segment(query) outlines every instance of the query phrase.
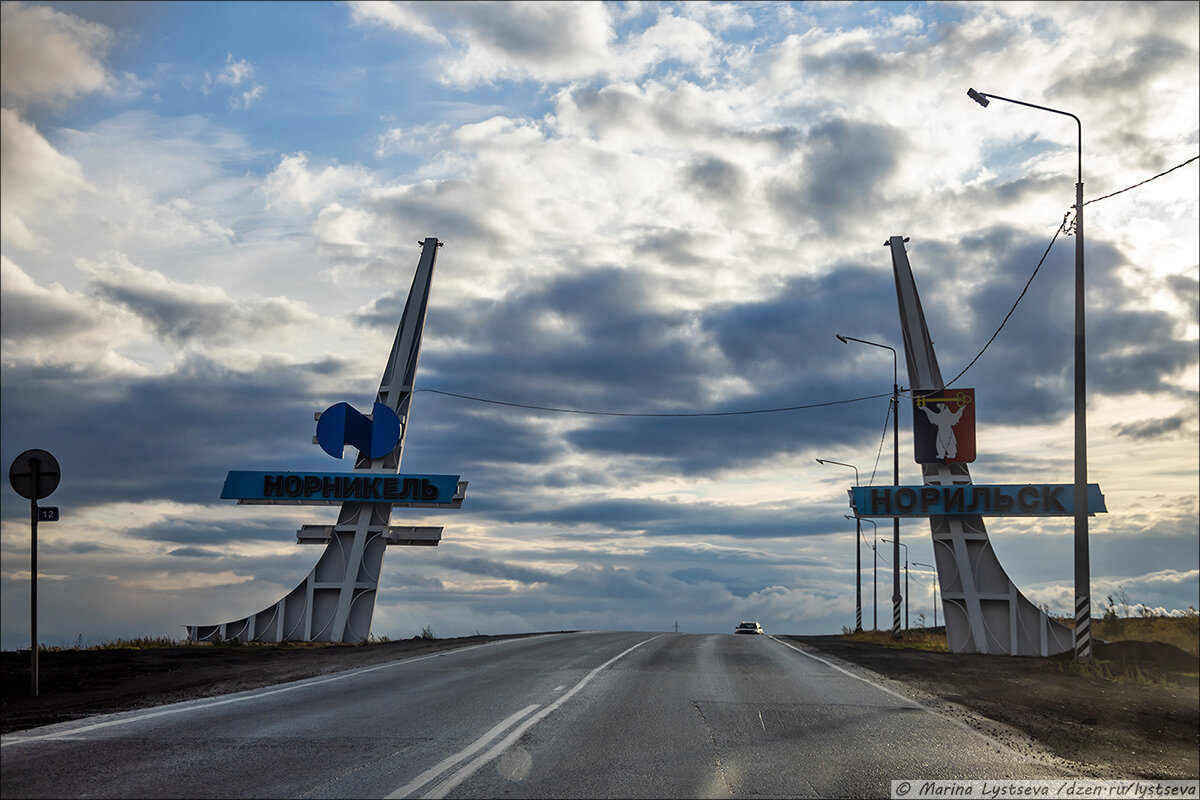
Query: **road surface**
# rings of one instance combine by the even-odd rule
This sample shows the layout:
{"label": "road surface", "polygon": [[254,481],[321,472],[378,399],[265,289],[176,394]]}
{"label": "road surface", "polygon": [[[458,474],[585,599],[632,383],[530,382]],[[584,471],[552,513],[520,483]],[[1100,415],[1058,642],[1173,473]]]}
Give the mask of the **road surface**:
{"label": "road surface", "polygon": [[1062,768],[1022,756],[1005,745],[786,642],[763,636],[595,632],[504,640],[232,695],[42,727],[2,737],[0,788],[4,797],[617,797],[644,798],[743,797],[888,797],[891,779],[1046,778],[1064,776]]}

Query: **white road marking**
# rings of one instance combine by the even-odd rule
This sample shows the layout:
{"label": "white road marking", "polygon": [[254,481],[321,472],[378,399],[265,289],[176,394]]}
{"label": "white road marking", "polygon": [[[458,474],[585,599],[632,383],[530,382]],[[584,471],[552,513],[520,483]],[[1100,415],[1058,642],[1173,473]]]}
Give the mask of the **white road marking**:
{"label": "white road marking", "polygon": [[565,685],[561,685],[556,687],[553,691],[556,693],[564,690],[566,687]]}
{"label": "white road marking", "polygon": [[[662,636],[661,634],[635,644],[592,670],[578,683],[558,699],[522,723],[498,743],[445,780],[433,787],[420,797],[439,800],[475,774],[483,766],[496,758],[518,740],[521,736],[568,700],[607,667],[639,647]],[[419,778],[387,795],[389,800],[406,796],[420,787]],[[441,763],[462,761],[459,753]],[[478,741],[466,749],[475,752]],[[436,772],[439,767],[435,767],[421,775]],[[424,783],[436,780],[436,775]],[[487,738],[490,733],[481,738]]]}
{"label": "white road marking", "polygon": [[[153,708],[145,711],[111,715],[111,718],[99,717],[102,721],[45,733],[35,733],[45,728],[32,729],[36,732],[7,734],[0,739],[0,747],[49,740],[67,741],[82,738],[84,734],[119,725],[145,721],[165,716],[251,700],[331,682],[383,669],[400,666],[486,647],[544,637],[539,636],[515,638],[452,649],[417,657],[389,662],[383,664],[340,672],[327,677],[305,679],[280,686],[266,691],[250,690],[219,699],[190,701]],[[70,726],[74,723],[60,723],[50,727]]]}
{"label": "white road marking", "polygon": [[518,721],[541,706],[533,704],[512,715],[491,729],[469,746],[461,751],[422,773],[409,783],[397,789],[386,796],[387,800],[405,797],[417,789],[433,780],[482,748]]}

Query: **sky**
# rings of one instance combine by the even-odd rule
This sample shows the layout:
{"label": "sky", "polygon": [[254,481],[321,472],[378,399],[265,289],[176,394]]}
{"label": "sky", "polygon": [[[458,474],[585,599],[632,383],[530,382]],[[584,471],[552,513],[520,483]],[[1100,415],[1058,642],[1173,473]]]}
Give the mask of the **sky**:
{"label": "sky", "polygon": [[[854,624],[855,533],[845,493],[856,473],[816,458],[852,463],[862,484],[891,485],[890,353],[834,334],[902,347],[887,238],[909,236],[908,252],[944,376],[955,375],[983,350],[1054,241],[1012,317],[957,385],[977,390],[978,456],[970,471],[979,484],[1072,483],[1074,237],[1056,234],[1075,200],[1078,134],[1071,119],[994,100],[986,109],[968,99],[967,88],[1068,111],[1082,119],[1087,279],[1088,478],[1105,493],[1108,512],[1090,520],[1092,593],[1175,614],[1200,603],[1198,365],[1200,6],[1194,3],[2,3],[0,463],[40,447],[61,463],[60,521],[38,526],[38,638],[58,646],[184,633],[183,624],[233,621],[270,605],[305,578],[320,551],[294,543],[300,524],[332,524],[336,508],[242,506],[218,498],[227,471],[344,469],[313,444],[313,414],[339,401],[369,410],[425,237],[441,239],[401,471],[461,475],[470,485],[460,511],[396,510],[392,523],[444,527],[439,548],[388,548],[372,632],[390,638],[587,629],[729,632],[745,618],[778,633],[834,633]],[[1031,601],[1066,614],[1073,591],[1073,519],[988,518],[992,547]],[[29,502],[3,487],[0,544],[3,648],[29,644]],[[905,520],[912,625],[933,611],[932,549],[926,520]],[[807,409],[723,416],[612,416],[541,411],[453,396],[630,415],[755,411],[868,398]],[[900,483],[919,483],[907,397],[900,403]],[[892,548],[879,545],[879,623],[888,625]],[[872,526],[864,523],[864,617],[872,625]]]}

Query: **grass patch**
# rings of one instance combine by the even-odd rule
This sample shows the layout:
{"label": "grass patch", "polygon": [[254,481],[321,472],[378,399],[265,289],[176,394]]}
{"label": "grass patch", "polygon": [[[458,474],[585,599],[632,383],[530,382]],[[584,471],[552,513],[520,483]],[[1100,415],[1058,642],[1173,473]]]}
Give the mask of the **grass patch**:
{"label": "grass patch", "polygon": [[869,631],[849,632],[844,630],[841,639],[845,641],[864,642],[899,649],[914,649],[932,652],[949,652],[945,632],[941,629],[919,629],[902,630],[900,639],[893,638],[890,631]]}
{"label": "grass patch", "polygon": [[140,650],[174,648],[187,645],[186,640],[178,640],[167,637],[156,637],[118,638],[84,646],[81,635],[79,642],[72,646],[44,645],[39,645],[39,652],[57,652],[87,650]]}
{"label": "grass patch", "polygon": [[[1181,616],[1170,616],[1142,614],[1135,616],[1119,616],[1111,604],[1102,616],[1092,618],[1092,628],[1093,638],[1110,642],[1129,641],[1160,642],[1172,645],[1200,659],[1200,614],[1192,607]],[[1054,616],[1053,619],[1069,628],[1074,628],[1074,619],[1067,617]]]}
{"label": "grass patch", "polygon": [[1200,657],[1200,616],[1194,613],[1186,616],[1176,617],[1157,616],[1135,617],[1106,617],[1093,622],[1093,637],[1108,641],[1132,641],[1163,642],[1174,646],[1194,656]]}
{"label": "grass patch", "polygon": [[[307,649],[340,646],[327,642],[262,642],[247,643],[234,640],[195,642],[185,639],[175,639],[168,637],[136,637],[134,638],[118,638],[97,643],[85,645],[81,641],[72,646],[46,645],[39,645],[39,652],[95,651],[114,650],[145,650],[168,649],[187,647],[243,648],[248,647],[260,648]],[[371,640],[377,642],[390,641],[387,637]]]}

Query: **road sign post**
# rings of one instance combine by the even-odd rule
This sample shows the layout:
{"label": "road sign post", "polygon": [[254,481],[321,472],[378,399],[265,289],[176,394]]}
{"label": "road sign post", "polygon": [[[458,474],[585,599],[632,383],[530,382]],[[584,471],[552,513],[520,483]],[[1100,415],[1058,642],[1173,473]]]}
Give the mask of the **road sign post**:
{"label": "road sign post", "polygon": [[[58,521],[58,507],[39,508],[36,500],[49,496],[57,487],[61,478],[59,465],[54,456],[43,450],[26,450],[13,461],[9,473],[10,483],[18,494],[29,499],[31,504],[31,649],[31,667],[30,690],[31,696],[38,696],[37,582],[37,527],[39,519],[46,521]],[[43,512],[52,512],[42,516]]]}

